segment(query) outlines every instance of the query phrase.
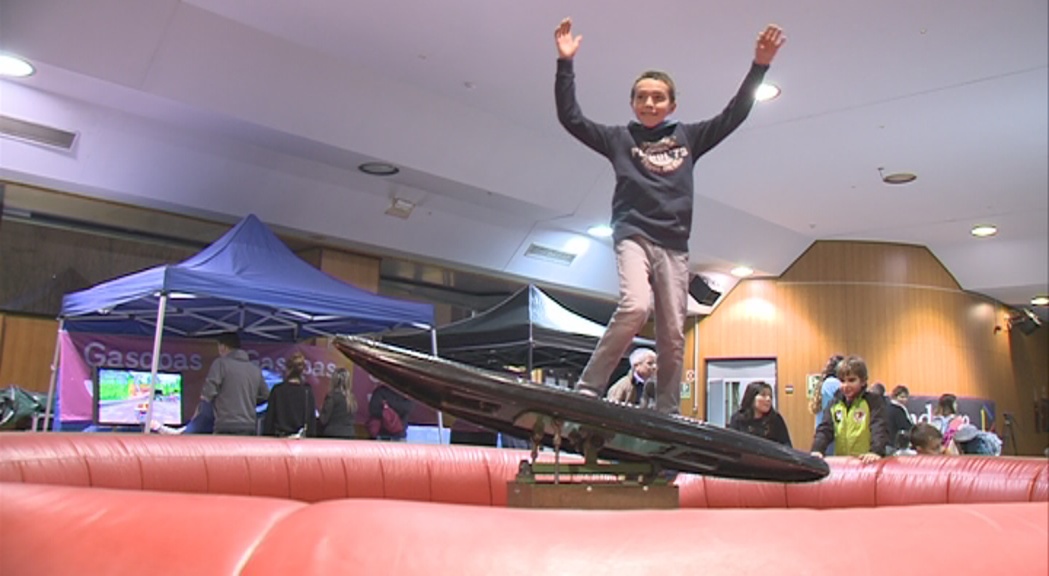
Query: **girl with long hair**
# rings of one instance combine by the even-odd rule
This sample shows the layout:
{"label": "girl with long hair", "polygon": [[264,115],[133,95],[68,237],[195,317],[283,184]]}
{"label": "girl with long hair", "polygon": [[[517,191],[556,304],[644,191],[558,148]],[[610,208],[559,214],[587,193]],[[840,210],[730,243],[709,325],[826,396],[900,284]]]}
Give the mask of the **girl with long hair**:
{"label": "girl with long hair", "polygon": [[352,381],[349,370],[345,368],[339,368],[332,374],[330,391],[325,398],[321,410],[319,424],[320,436],[332,438],[356,438],[355,424],[358,408],[357,402],[352,389]]}
{"label": "girl with long hair", "polygon": [[734,413],[730,420],[729,428],[777,442],[792,447],[790,436],[785,422],[780,414],[774,409],[772,397],[773,391],[771,386],[763,381],[756,381],[749,384],[745,391],[738,411]]}

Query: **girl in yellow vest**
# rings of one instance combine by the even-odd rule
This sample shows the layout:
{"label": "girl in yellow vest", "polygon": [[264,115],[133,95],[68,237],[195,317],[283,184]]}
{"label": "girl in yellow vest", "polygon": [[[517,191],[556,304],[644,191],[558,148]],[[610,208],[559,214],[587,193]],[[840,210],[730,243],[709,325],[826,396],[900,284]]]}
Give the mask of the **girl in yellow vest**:
{"label": "girl in yellow vest", "polygon": [[825,410],[821,423],[817,426],[811,449],[814,455],[823,457],[831,442],[835,442],[835,455],[859,457],[863,462],[874,462],[884,455],[888,441],[888,422],[882,395],[872,393],[867,390],[868,370],[864,360],[857,356],[848,356],[838,364],[837,375],[842,384]]}

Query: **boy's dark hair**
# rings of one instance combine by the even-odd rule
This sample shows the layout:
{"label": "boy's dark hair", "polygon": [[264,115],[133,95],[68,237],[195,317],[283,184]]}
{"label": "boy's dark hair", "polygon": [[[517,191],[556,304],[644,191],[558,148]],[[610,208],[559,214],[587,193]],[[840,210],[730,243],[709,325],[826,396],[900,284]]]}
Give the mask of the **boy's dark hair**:
{"label": "boy's dark hair", "polygon": [[891,395],[892,398],[897,398],[902,395],[910,396],[909,390],[906,386],[902,385],[898,385],[892,390]]}
{"label": "boy's dark hair", "polygon": [[860,356],[849,356],[840,361],[837,367],[837,377],[842,380],[849,375],[854,375],[858,377],[860,381],[865,383],[868,379],[868,372],[866,363]]}
{"label": "boy's dark hair", "polygon": [[663,82],[668,88],[668,94],[670,102],[673,103],[676,101],[676,88],[674,82],[670,76],[665,72],[657,70],[647,70],[637,77],[632,85],[630,96],[631,102],[635,99],[637,83],[645,79],[651,79]]}
{"label": "boy's dark hair", "polygon": [[923,422],[913,427],[910,433],[910,441],[912,446],[916,449],[919,447],[938,446],[942,444],[942,433],[937,427],[927,423]]}
{"label": "boy's dark hair", "polygon": [[869,388],[869,391],[879,396],[884,396],[886,391],[884,386],[881,382],[877,382]]}
{"label": "boy's dark hair", "polygon": [[234,332],[226,332],[218,335],[216,339],[218,343],[223,345],[230,349],[241,349],[241,342],[238,333]]}

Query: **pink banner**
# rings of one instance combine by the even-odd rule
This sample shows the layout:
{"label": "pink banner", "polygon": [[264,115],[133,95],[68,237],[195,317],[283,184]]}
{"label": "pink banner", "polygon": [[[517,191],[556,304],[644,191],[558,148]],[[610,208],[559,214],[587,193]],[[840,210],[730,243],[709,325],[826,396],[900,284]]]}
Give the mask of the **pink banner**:
{"label": "pink banner", "polygon": [[[148,371],[151,367],[153,342],[151,338],[63,332],[60,338],[61,353],[58,384],[60,404],[58,416],[61,421],[91,421],[93,417],[93,381],[97,367],[106,367]],[[351,369],[353,390],[358,402],[358,423],[363,425],[368,417],[367,411],[368,397],[379,383],[363,370],[355,366],[335,348],[302,344],[274,343],[245,343],[243,348],[258,367],[277,376],[283,375],[286,359],[296,352],[301,352],[307,359],[306,378],[313,388],[319,408],[330,387],[330,377],[339,367]],[[160,372],[181,372],[183,384],[183,422],[195,411],[210,365],[218,356],[216,342],[203,339],[184,339],[165,337],[162,342],[159,364]],[[408,419],[412,425],[436,425],[436,412],[417,403]]]}

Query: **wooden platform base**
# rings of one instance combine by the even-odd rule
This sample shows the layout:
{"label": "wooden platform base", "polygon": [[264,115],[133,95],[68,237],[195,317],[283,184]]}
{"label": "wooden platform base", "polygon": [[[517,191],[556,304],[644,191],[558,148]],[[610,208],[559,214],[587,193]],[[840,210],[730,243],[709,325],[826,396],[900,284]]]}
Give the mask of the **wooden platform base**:
{"label": "wooden platform base", "polygon": [[668,484],[645,486],[633,484],[546,483],[509,481],[508,486],[507,503],[510,508],[555,508],[578,509],[675,509],[679,507],[678,487]]}

